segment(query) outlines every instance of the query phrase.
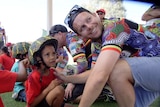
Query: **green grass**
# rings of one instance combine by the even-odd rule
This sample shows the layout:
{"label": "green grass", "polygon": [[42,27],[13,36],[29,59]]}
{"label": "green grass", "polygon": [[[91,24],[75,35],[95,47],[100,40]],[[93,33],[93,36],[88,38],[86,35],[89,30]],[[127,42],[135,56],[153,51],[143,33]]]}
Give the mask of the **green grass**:
{"label": "green grass", "polygon": [[[7,93],[1,94],[2,99],[5,107],[25,107],[26,105],[26,103],[22,102],[18,102],[11,98],[11,96],[12,92]],[[113,102],[107,102],[97,101],[99,102],[95,102],[92,106],[93,107],[118,107],[117,103]],[[159,98],[149,107],[160,107],[160,98]],[[74,106],[76,107],[79,106],[75,104]]]}
{"label": "green grass", "polygon": [[7,93],[1,94],[2,99],[5,107],[25,107],[26,105],[26,103],[25,102],[21,102],[15,101],[15,100],[11,98],[12,94],[12,92]]}
{"label": "green grass", "polygon": [[[11,98],[12,92],[7,93],[1,94],[2,99],[5,106],[6,107],[25,107],[26,105],[26,103],[22,102],[15,101],[15,100]],[[106,106],[111,107],[117,107],[117,104],[115,103],[106,102],[108,103],[100,101],[99,101],[95,103],[94,103],[92,107],[108,107]],[[79,106],[75,104],[74,104],[75,107]]]}

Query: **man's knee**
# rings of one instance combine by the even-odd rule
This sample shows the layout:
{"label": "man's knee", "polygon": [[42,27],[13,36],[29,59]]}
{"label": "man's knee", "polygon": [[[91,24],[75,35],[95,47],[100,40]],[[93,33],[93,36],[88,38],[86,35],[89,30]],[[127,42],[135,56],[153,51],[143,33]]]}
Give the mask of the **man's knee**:
{"label": "man's knee", "polygon": [[129,65],[128,64],[125,60],[119,60],[116,64],[114,68],[112,73],[111,74],[109,80],[109,84],[113,84],[111,85],[122,83],[120,82],[128,81],[132,80],[132,77]]}

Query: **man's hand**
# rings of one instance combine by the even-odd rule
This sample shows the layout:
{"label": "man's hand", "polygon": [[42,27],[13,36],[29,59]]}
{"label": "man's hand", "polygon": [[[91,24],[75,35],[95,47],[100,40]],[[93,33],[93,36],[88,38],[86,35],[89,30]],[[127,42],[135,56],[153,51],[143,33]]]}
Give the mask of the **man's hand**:
{"label": "man's hand", "polygon": [[58,69],[55,69],[54,75],[59,79],[65,82],[68,82],[68,79],[67,78],[68,76],[67,77],[65,72],[60,72],[56,70]]}

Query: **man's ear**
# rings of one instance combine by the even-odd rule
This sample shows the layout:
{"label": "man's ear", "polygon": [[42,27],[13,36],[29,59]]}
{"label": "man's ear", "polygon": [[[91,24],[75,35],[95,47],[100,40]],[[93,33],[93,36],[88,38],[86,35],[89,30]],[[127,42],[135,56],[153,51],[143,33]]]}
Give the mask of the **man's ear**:
{"label": "man's ear", "polygon": [[63,34],[64,33],[60,31],[57,33],[60,38]]}

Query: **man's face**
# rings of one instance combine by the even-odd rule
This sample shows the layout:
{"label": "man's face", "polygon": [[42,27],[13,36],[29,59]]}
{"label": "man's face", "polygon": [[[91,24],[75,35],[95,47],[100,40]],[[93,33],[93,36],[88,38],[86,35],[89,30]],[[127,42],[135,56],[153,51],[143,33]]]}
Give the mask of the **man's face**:
{"label": "man's face", "polygon": [[84,38],[91,39],[96,39],[100,37],[102,32],[102,28],[103,26],[100,19],[98,15],[89,13],[87,12],[81,12],[83,13],[79,13],[74,20],[73,25],[74,30],[76,30],[76,32]]}
{"label": "man's face", "polygon": [[61,47],[65,46],[66,42],[66,34],[61,32],[56,33],[53,37],[54,38],[57,40],[58,40],[58,48],[63,48]]}

